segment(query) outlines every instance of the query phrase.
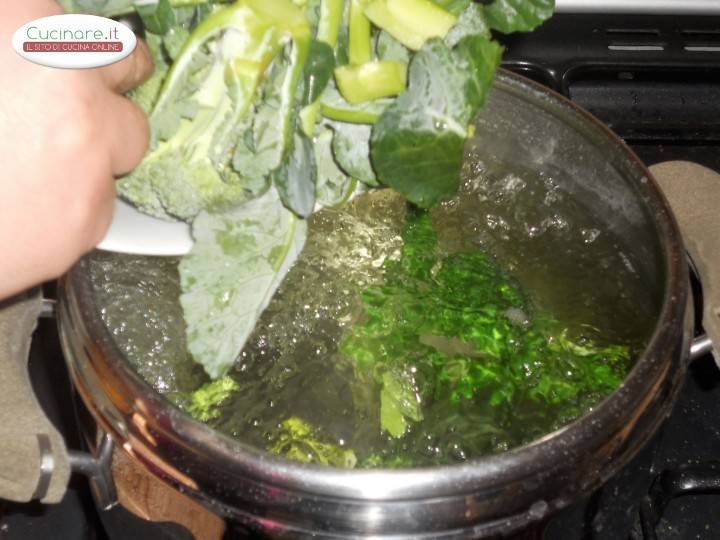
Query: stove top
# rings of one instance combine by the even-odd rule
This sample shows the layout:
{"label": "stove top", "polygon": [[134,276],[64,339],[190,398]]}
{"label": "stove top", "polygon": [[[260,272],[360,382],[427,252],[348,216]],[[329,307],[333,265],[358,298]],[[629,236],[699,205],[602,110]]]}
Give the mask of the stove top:
{"label": "stove top", "polygon": [[[504,66],[555,89],[592,112],[624,138],[648,165],[672,159],[692,160],[720,172],[720,18],[705,16],[720,11],[719,0],[602,0],[557,0],[559,14],[536,32],[507,39]],[[540,528],[522,534],[523,538],[550,540],[640,540],[720,539],[720,372],[709,355],[692,363],[678,403],[662,429],[638,456],[598,491],[561,512]],[[98,515],[83,479],[76,478],[62,504],[54,506],[0,504],[0,540],[52,539],[61,538],[69,540],[188,539],[187,530],[143,522],[119,508]],[[79,448],[69,381],[65,372],[53,320],[41,322],[31,353],[31,374],[39,397],[53,420],[66,437],[70,447]],[[636,14],[643,11],[675,13],[679,10],[690,15],[679,16]],[[617,12],[634,11],[633,16]]]}

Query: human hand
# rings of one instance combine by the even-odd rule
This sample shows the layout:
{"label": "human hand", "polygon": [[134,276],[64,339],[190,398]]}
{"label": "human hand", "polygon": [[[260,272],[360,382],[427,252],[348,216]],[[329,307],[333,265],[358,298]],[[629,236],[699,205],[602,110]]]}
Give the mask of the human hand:
{"label": "human hand", "polygon": [[54,0],[24,0],[5,4],[0,21],[0,207],[0,299],[21,291],[28,287],[59,276],[102,239],[111,219],[115,194],[114,177],[129,172],[142,160],[148,146],[149,128],[145,114],[122,94],[145,80],[152,72],[152,60],[146,45],[139,41],[137,49],[126,59],[110,66],[87,70],[63,70],[36,65],[21,58],[11,47],[11,37],[19,27],[32,19],[63,13]]}

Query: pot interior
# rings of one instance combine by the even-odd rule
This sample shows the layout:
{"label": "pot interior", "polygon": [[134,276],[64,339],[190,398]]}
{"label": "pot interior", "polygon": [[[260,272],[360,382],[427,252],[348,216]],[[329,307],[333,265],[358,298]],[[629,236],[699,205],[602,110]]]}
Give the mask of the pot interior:
{"label": "pot interior", "polygon": [[[536,319],[550,319],[555,336],[566,335],[576,347],[625,347],[630,355],[614,368],[619,381],[640,355],[656,327],[664,299],[666,283],[666,256],[653,205],[653,192],[617,142],[572,107],[559,110],[553,97],[513,78],[501,77],[476,125],[476,132],[469,143],[458,196],[431,210],[427,216],[436,237],[433,246],[444,256],[482,252],[502,279],[525,294],[524,308],[504,310],[497,318],[518,326],[535,324]],[[370,287],[382,287],[390,261],[402,261],[407,225],[416,213],[388,190],[360,195],[344,208],[327,209],[310,219],[310,236],[304,252],[269,305],[230,375],[242,388],[226,399],[217,415],[207,421],[213,428],[252,446],[267,448],[278,442],[274,431],[285,419],[299,415],[313,426],[321,426],[325,443],[352,449],[362,465],[389,441],[395,452],[411,453],[417,465],[452,463],[509,449],[529,442],[570,422],[606,397],[613,390],[594,386],[564,401],[557,388],[548,390],[543,399],[514,397],[503,406],[491,389],[482,391],[482,403],[424,414],[438,422],[444,416],[451,419],[440,435],[409,425],[406,444],[378,428],[378,418],[364,426],[357,409],[358,389],[352,384],[355,369],[343,349],[349,328],[368,323],[367,304],[362,300]],[[186,348],[177,259],[144,257],[95,252],[84,263],[93,287],[94,302],[90,310],[105,323],[123,357],[153,389],[181,407],[187,407],[190,394],[209,380],[200,366],[193,361]],[[453,360],[463,356],[481,367],[487,360],[456,340],[434,335],[421,335],[414,355],[426,350],[438,351]],[[589,377],[580,350],[566,372],[569,385],[581,375]],[[514,390],[527,393],[539,380],[533,365],[518,364],[535,383]],[[470,433],[478,443],[467,449],[463,440]],[[518,415],[514,424],[506,418],[510,410]]]}

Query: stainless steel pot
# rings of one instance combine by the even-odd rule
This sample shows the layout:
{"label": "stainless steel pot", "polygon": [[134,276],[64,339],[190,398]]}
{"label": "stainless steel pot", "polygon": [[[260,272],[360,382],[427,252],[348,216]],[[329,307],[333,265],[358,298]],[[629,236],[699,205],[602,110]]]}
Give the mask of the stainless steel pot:
{"label": "stainless steel pot", "polygon": [[533,167],[539,163],[556,168],[573,180],[565,189],[606,219],[607,228],[627,239],[650,294],[656,295],[660,307],[651,339],[623,384],[587,415],[563,428],[521,448],[458,465],[410,470],[340,470],[304,465],[272,457],[229,438],[190,418],[153,391],[127,364],[99,316],[86,261],[80,262],[60,284],[58,311],[62,344],[76,389],[102,429],[152,473],[240,527],[274,538],[314,537],[319,538],[477,538],[515,531],[543,518],[598,486],[632,458],[666,417],[682,381],[688,357],[692,325],[686,257],[681,237],[667,204],[643,164],[615,135],[585,112],[554,93],[517,76],[501,72],[488,105],[477,123],[477,140],[493,157]]}

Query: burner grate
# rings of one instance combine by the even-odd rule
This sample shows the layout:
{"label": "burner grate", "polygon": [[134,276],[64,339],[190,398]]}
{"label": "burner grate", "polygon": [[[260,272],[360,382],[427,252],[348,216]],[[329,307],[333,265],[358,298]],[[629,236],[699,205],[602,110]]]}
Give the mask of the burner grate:
{"label": "burner grate", "polygon": [[697,465],[687,464],[664,472],[657,476],[652,485],[649,494],[640,507],[640,518],[643,536],[644,540],[659,540],[655,529],[662,518],[669,503],[674,499],[690,495],[703,494],[716,495],[720,494],[720,462],[716,462]]}

